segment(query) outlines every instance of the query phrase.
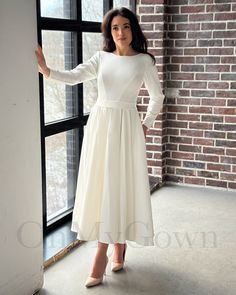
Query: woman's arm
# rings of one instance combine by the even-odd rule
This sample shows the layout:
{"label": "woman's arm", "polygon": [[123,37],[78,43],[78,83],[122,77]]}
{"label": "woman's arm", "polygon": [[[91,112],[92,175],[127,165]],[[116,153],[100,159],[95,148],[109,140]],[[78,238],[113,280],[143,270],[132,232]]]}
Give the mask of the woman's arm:
{"label": "woman's arm", "polygon": [[43,54],[42,50],[40,47],[35,51],[38,62],[39,68],[39,72],[40,72],[48,79],[50,79],[62,82],[69,85],[73,85],[97,78],[98,69],[99,63],[99,52],[93,55],[90,59],[85,62],[78,65],[78,66],[71,70],[58,70],[50,69],[46,64],[45,58]]}
{"label": "woman's arm", "polygon": [[142,123],[144,125],[147,127],[147,130],[151,128],[163,105],[163,101],[165,97],[162,91],[157,69],[152,60],[148,55],[147,57],[147,62],[144,75],[144,82],[149,94],[150,98],[148,106],[146,115]]}
{"label": "woman's arm", "polygon": [[38,68],[39,72],[43,74],[46,78],[48,78],[50,74],[50,69],[47,67],[45,58],[41,47],[39,46],[38,45],[37,50],[35,50],[36,57],[38,62]]}

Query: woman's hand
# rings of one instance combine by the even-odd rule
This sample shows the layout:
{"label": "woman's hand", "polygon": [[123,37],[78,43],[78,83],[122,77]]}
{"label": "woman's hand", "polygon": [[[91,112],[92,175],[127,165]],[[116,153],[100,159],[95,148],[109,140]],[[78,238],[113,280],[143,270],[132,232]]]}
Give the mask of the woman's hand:
{"label": "woman's hand", "polygon": [[35,50],[35,52],[38,64],[38,71],[47,77],[49,77],[50,71],[51,70],[47,67],[45,58],[41,47],[38,44],[37,50]]}
{"label": "woman's hand", "polygon": [[146,127],[143,123],[142,125],[144,134],[144,135],[146,139],[147,128],[148,130],[147,125]]}

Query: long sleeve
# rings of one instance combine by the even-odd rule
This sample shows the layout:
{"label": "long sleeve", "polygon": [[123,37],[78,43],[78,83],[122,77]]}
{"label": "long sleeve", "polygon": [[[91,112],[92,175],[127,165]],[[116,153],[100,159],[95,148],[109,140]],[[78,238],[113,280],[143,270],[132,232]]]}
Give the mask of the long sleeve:
{"label": "long sleeve", "polygon": [[153,63],[152,59],[148,56],[148,60],[146,66],[143,80],[148,91],[150,98],[148,106],[146,115],[142,123],[143,124],[148,128],[148,129],[152,127],[155,120],[161,109],[163,105],[164,96],[162,91],[160,81],[158,76],[158,72],[156,67]]}
{"label": "long sleeve", "polygon": [[48,78],[46,79],[50,79],[60,81],[66,83],[64,84],[73,85],[78,84],[89,80],[96,79],[97,77],[98,69],[99,65],[99,61],[100,55],[98,50],[91,58],[85,62],[80,64],[73,69],[71,70],[65,70],[61,71],[52,69],[50,69],[50,74]]}

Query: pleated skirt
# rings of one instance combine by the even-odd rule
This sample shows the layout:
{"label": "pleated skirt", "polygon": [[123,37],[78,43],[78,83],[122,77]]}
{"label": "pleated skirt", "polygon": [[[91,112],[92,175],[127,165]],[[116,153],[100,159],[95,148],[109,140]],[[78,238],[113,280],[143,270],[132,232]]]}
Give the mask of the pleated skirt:
{"label": "pleated skirt", "polygon": [[111,244],[132,241],[144,246],[150,246],[154,245],[154,240],[153,223],[148,175],[146,155],[146,145],[141,122],[137,108],[135,103],[98,99],[91,111],[85,128],[80,160],[74,209],[73,213],[71,230],[77,233],[77,239],[85,241],[97,240],[100,242]]}

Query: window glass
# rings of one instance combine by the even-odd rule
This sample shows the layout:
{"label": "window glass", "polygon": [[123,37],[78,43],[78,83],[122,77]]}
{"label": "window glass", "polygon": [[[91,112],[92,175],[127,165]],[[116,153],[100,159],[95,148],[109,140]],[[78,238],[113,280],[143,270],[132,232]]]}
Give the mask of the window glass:
{"label": "window glass", "polygon": [[114,8],[119,7],[126,7],[130,9],[131,9],[130,1],[128,0],[113,0],[113,6]]}
{"label": "window glass", "polygon": [[[54,121],[71,117],[77,114],[76,86],[69,86],[62,83],[50,80],[44,78],[44,113],[45,123],[48,123]],[[47,63],[47,65],[53,69],[64,70],[64,69],[69,70],[73,68],[76,64],[75,59],[76,37],[75,33],[71,32],[57,31],[42,31],[42,38],[43,50]]]}
{"label": "window glass", "polygon": [[82,0],[82,20],[87,21],[91,21],[102,22],[103,14],[103,1],[101,0],[95,0],[91,1],[87,0]]}
{"label": "window glass", "polygon": [[58,18],[71,19],[75,19],[76,17],[76,11],[75,7],[76,3],[76,0],[42,0],[40,1],[41,11],[41,16],[44,17]]}
{"label": "window glass", "polygon": [[69,131],[56,134],[52,136],[46,137],[45,141],[46,151],[46,174],[47,208],[47,222],[51,221],[54,218],[68,210],[72,208],[74,204],[75,193],[79,160],[78,159],[78,129],[70,130]]}

